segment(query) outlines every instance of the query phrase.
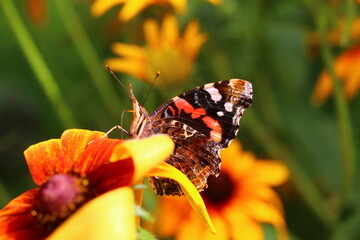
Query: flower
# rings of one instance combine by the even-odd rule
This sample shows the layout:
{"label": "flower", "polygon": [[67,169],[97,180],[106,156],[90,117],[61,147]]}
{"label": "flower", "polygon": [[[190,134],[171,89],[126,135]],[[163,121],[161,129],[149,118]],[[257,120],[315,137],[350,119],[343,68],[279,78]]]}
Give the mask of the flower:
{"label": "flower", "polygon": [[[91,9],[93,16],[99,16],[104,14],[108,10],[116,5],[124,3],[124,5],[121,9],[119,13],[119,19],[123,21],[127,21],[131,19],[143,10],[151,5],[171,5],[178,13],[182,13],[186,10],[186,6],[187,0],[143,0],[139,1],[121,0],[96,0],[93,4]],[[209,0],[207,1],[213,4],[220,4],[223,0]]]}
{"label": "flower", "polygon": [[47,18],[46,4],[46,0],[27,0],[26,3],[26,12],[30,20],[37,25],[41,25]]}
{"label": "flower", "polygon": [[[354,46],[354,48],[347,50],[338,56],[334,61],[333,66],[335,73],[343,84],[343,92],[346,98],[349,100],[353,99],[356,95],[360,88],[360,45]],[[320,75],[317,81],[312,97],[313,102],[318,105],[323,103],[329,96],[333,90],[333,83],[331,77],[327,71],[323,71]]]}
{"label": "flower", "polygon": [[53,139],[30,146],[24,153],[32,177],[37,187],[24,193],[10,202],[7,206],[0,211],[0,239],[23,239],[34,240],[46,238],[50,239],[135,239],[135,224],[133,192],[130,186],[140,180],[146,173],[168,157],[173,150],[174,145],[171,139],[164,135],[156,135],[150,138],[139,140],[123,140],[106,138],[102,132],[75,129],[65,131],[59,139]]}
{"label": "flower", "polygon": [[107,59],[106,63],[115,71],[126,73],[144,81],[151,82],[159,70],[161,74],[155,84],[159,86],[172,86],[183,83],[187,81],[192,69],[193,63],[201,47],[207,39],[206,35],[199,32],[199,24],[195,21],[191,21],[187,26],[181,39],[177,22],[174,16],[168,15],[163,19],[162,28],[159,27],[154,20],[147,20],[144,24],[144,33],[147,44],[145,47],[130,44],[120,43],[114,43],[112,46],[112,51],[123,58],[113,58]]}
{"label": "flower", "polygon": [[217,235],[212,235],[205,231],[199,220],[194,215],[184,198],[164,197],[160,199],[160,208],[158,221],[156,225],[160,235],[167,237],[175,234],[175,239],[232,239],[236,240],[245,239],[249,239],[253,240],[264,239],[261,223],[265,223],[272,224],[276,229],[280,239],[287,239],[286,225],[283,216],[283,211],[281,201],[275,192],[271,187],[277,186],[285,182],[288,177],[288,172],[287,168],[278,162],[270,160],[256,160],[252,153],[242,151],[240,143],[234,139],[229,148],[221,152],[222,162],[221,174],[217,177],[210,177],[208,181],[208,189],[203,192],[202,195],[211,218],[217,231]]}
{"label": "flower", "polygon": [[[343,35],[345,30],[346,24],[346,19],[342,18],[337,22],[337,26],[331,29],[327,32],[327,41],[332,45],[341,45],[341,41],[342,41],[344,37]],[[349,27],[349,40],[351,40],[351,42],[358,42],[360,38],[360,18],[355,18],[351,23]],[[312,49],[318,48],[319,43],[319,39],[318,32],[314,31],[313,31],[309,33],[309,44]]]}

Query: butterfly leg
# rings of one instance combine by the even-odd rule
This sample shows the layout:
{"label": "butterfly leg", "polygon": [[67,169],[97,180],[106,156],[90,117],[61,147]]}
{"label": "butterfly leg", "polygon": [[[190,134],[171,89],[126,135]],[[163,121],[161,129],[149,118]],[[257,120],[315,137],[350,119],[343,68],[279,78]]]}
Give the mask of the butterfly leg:
{"label": "butterfly leg", "polygon": [[129,136],[130,136],[130,133],[121,126],[119,125],[117,125],[113,127],[102,136],[101,138],[103,138],[107,137],[110,133],[116,129],[118,129],[123,133],[124,133]]}

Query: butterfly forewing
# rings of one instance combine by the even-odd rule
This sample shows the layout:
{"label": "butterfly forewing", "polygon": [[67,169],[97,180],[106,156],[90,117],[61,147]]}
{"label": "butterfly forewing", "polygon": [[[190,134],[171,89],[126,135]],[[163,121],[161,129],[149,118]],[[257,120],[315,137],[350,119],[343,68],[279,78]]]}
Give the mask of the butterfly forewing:
{"label": "butterfly forewing", "polygon": [[[179,95],[161,106],[151,114],[147,120],[147,131],[143,131],[142,137],[158,133],[164,133],[169,135],[175,142],[175,149],[173,153],[169,158],[167,162],[181,171],[189,178],[199,191],[205,190],[207,184],[207,179],[209,175],[218,175],[220,164],[219,150],[227,147],[237,134],[239,126],[239,122],[244,110],[252,103],[252,84],[244,80],[236,79],[231,80],[212,83],[207,84],[196,88]],[[151,181],[157,194],[162,195],[182,195],[183,193],[179,185],[174,181],[169,179],[153,177]]]}

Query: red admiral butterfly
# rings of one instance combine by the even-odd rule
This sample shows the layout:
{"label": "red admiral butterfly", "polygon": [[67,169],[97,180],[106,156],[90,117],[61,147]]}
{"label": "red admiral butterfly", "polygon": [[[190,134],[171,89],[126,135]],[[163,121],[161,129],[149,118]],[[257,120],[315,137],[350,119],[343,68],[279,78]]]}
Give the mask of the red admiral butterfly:
{"label": "red admiral butterfly", "polygon": [[[134,111],[129,134],[132,138],[143,138],[158,133],[164,133],[169,135],[175,143],[175,150],[166,162],[172,165],[184,173],[191,181],[200,192],[207,188],[207,178],[211,175],[218,176],[221,160],[219,154],[219,150],[226,148],[235,137],[238,131],[240,119],[244,111],[252,102],[252,86],[249,82],[239,79],[231,79],[226,81],[221,81],[204,85],[183,93],[164,104],[157,109],[150,115],[135,97],[130,87],[130,96],[133,106]],[[152,182],[154,189],[158,195],[184,195],[178,183],[170,179],[158,177],[151,177],[150,180]]]}

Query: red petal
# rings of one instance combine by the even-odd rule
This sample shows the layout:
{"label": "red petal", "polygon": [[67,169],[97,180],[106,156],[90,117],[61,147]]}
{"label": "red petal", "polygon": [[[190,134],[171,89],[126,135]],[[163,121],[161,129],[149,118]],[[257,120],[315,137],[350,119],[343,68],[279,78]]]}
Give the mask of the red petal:
{"label": "red petal", "polygon": [[93,187],[95,187],[98,194],[100,194],[122,186],[129,186],[131,185],[134,173],[134,164],[132,159],[128,158],[120,161],[103,165],[99,170],[88,176],[91,182],[95,183]]}
{"label": "red petal", "polygon": [[75,169],[78,169],[81,174],[87,174],[97,170],[101,166],[105,163],[108,162],[111,155],[115,147],[123,142],[123,140],[115,139],[103,138],[99,138],[87,145],[87,147],[80,158],[76,161]]}
{"label": "red petal", "polygon": [[31,240],[36,240],[43,239],[49,234],[45,230],[41,228],[37,225],[37,220],[30,214],[36,201],[35,196],[37,194],[38,188],[27,191],[13,200],[6,206],[0,211],[0,240],[24,239]]}

